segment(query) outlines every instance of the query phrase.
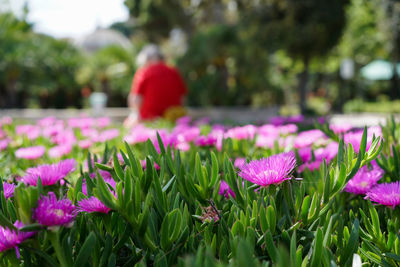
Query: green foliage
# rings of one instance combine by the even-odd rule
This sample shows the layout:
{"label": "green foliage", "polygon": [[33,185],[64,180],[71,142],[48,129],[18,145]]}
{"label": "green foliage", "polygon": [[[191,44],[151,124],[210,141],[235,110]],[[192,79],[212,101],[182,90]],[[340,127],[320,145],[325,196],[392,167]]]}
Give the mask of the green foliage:
{"label": "green foliage", "polygon": [[19,20],[9,13],[0,13],[0,23],[2,26],[0,33],[0,53],[4,55],[0,64],[0,106],[5,107],[25,106],[31,104],[22,102],[25,99],[34,98],[44,107],[65,107],[68,105],[80,105],[76,101],[76,97],[79,92],[74,76],[81,62],[80,54],[74,46],[66,41],[56,39],[38,34],[32,32],[31,26],[24,21]]}
{"label": "green foliage", "polygon": [[[398,151],[400,131],[400,125],[392,119],[382,130],[383,136],[374,138],[367,151],[367,127],[364,131],[359,151],[354,151],[351,144],[347,145],[325,125],[318,125],[332,140],[339,141],[339,150],[336,158],[329,164],[324,162],[319,172],[304,173],[302,180],[295,179],[264,188],[253,185],[239,176],[228,156],[243,153],[247,146],[252,146],[248,140],[224,140],[222,152],[213,149],[193,147],[188,151],[182,152],[170,147],[165,148],[161,137],[157,135],[159,154],[151,141],[133,146],[115,143],[124,161],[118,159],[116,150],[105,146],[103,163],[88,164],[88,172],[96,172],[96,177],[92,177],[84,170],[67,184],[52,189],[59,195],[65,195],[75,204],[85,196],[81,192],[84,177],[89,197],[94,195],[112,210],[108,214],[80,213],[71,228],[63,227],[51,229],[32,222],[32,211],[35,207],[38,197],[50,188],[41,185],[40,180],[37,187],[27,187],[22,184],[17,187],[13,198],[6,200],[0,190],[0,225],[13,229],[12,221],[21,220],[27,225],[20,231],[38,231],[34,237],[20,244],[21,256],[18,260],[13,249],[1,254],[0,262],[2,266],[11,266],[21,263],[33,265],[43,262],[49,265],[72,266],[122,266],[143,265],[166,266],[242,266],[248,264],[252,266],[351,266],[354,257],[371,266],[396,266],[399,259],[400,243],[397,232],[400,226],[398,206],[394,209],[374,205],[361,197],[356,197],[343,192],[344,187],[360,168],[376,159],[392,182],[399,179],[399,160]],[[218,186],[223,178],[235,193],[235,197],[226,198],[218,194]],[[114,192],[100,174],[100,170],[109,172],[116,183]],[[246,156],[253,157],[259,153],[271,153],[260,148],[250,152],[246,152]],[[146,155],[146,169],[142,168],[138,160]],[[97,155],[88,154],[89,163]],[[82,159],[87,155],[74,151]],[[155,163],[161,168],[156,170]]]}

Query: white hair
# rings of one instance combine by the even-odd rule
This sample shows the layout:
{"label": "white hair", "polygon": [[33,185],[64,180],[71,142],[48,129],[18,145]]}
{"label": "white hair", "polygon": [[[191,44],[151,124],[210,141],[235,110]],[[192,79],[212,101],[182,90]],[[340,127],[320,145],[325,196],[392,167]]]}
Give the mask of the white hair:
{"label": "white hair", "polygon": [[151,45],[146,45],[140,52],[137,57],[136,62],[137,66],[141,67],[150,61],[164,60],[163,59],[163,55],[158,46],[154,44],[149,44]]}

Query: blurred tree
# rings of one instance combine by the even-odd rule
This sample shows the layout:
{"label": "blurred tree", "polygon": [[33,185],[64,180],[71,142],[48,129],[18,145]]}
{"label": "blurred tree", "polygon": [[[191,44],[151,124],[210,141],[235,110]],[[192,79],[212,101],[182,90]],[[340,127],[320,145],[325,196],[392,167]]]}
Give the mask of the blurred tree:
{"label": "blurred tree", "polygon": [[75,81],[74,76],[81,61],[79,53],[75,47],[67,41],[59,40],[46,36],[34,33],[30,24],[23,20],[19,20],[9,13],[0,14],[0,54],[3,55],[0,65],[0,107],[23,107],[27,104],[25,101],[29,95],[35,97],[45,108],[50,106],[62,108],[68,105],[79,105],[76,100],[76,95],[79,91],[78,85]]}
{"label": "blurred tree", "polygon": [[399,76],[397,72],[397,64],[400,60],[400,0],[383,0],[382,3],[386,12],[386,25],[389,30],[390,56],[391,61],[393,64],[393,73],[391,90],[391,94],[392,98],[398,99],[400,96],[400,91]]}
{"label": "blurred tree", "polygon": [[346,23],[345,11],[345,7],[349,0],[320,1],[321,0],[271,0],[256,4],[251,7],[251,12],[249,12],[247,21],[260,23],[258,34],[259,36],[259,41],[269,45],[273,49],[284,48],[290,56],[303,62],[303,70],[299,75],[299,82],[298,89],[301,112],[304,113],[306,108],[306,92],[309,75],[310,60],[326,55],[339,41]]}
{"label": "blurred tree", "polygon": [[163,39],[168,37],[171,30],[175,27],[187,28],[190,27],[190,17],[186,14],[184,5],[188,1],[172,0],[163,1],[153,0],[125,0],[125,4],[129,10],[130,15],[136,25],[137,25],[138,29],[142,31],[151,42],[158,42]]}
{"label": "blurred tree", "polygon": [[129,92],[135,67],[133,62],[134,58],[134,52],[125,49],[119,46],[108,46],[97,51],[93,54],[87,55],[85,62],[86,62],[77,73],[76,80],[83,86],[88,86],[92,88],[92,90],[98,91],[102,91],[108,95],[108,106],[117,106],[126,105],[126,97]]}

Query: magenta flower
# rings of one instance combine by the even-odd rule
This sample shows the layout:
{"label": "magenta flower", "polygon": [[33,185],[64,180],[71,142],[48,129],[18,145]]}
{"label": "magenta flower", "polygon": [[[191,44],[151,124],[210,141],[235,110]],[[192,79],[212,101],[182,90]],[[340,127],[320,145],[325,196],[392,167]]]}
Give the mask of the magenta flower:
{"label": "magenta flower", "polygon": [[307,162],[303,164],[298,168],[298,172],[301,173],[306,169],[310,169],[308,170],[313,171],[319,169],[323,162],[323,160],[317,160],[315,161]]}
{"label": "magenta flower", "polygon": [[42,126],[40,127],[45,127],[53,125],[57,120],[56,117],[52,116],[48,116],[50,117],[46,117],[41,119],[37,121],[37,125]]}
{"label": "magenta flower", "polygon": [[[17,230],[11,230],[5,227],[0,226],[0,252],[2,252],[13,248],[17,251],[16,252],[18,259],[19,257],[18,245],[27,239],[35,234],[35,232],[21,232]],[[18,229],[22,228],[24,226],[21,222],[17,221],[13,225]]]}
{"label": "magenta flower", "polygon": [[216,144],[217,140],[218,139],[214,136],[210,135],[206,136],[202,135],[198,137],[197,137],[195,141],[195,145],[200,146],[214,146]]}
{"label": "magenta flower", "polygon": [[240,127],[235,127],[228,130],[227,131],[224,136],[226,138],[230,138],[239,140],[246,139],[252,139],[254,138],[256,133],[257,133],[257,127],[253,125],[248,125]]}
{"label": "magenta flower", "polygon": [[366,194],[366,195],[365,199],[369,199],[370,201],[390,207],[395,208],[395,206],[400,205],[400,181],[395,182],[391,183],[378,184],[369,191]]}
{"label": "magenta flower", "polygon": [[43,156],[45,152],[45,147],[41,146],[33,146],[31,147],[19,148],[19,149],[15,151],[15,156],[18,158],[22,158],[32,160],[39,158]]}
{"label": "magenta flower", "polygon": [[370,170],[369,171],[368,166],[365,166],[359,169],[355,176],[350,180],[349,181],[344,189],[344,191],[355,194],[366,194],[370,189],[376,185],[379,180],[383,177],[384,171],[376,165]]}
{"label": "magenta flower", "polygon": [[234,167],[239,168],[245,164],[246,162],[246,158],[240,157],[238,158],[236,158],[234,162]]}
{"label": "magenta flower", "polygon": [[191,122],[192,118],[189,116],[185,116],[178,118],[176,121],[176,122],[178,125],[185,124],[189,124]]}
{"label": "magenta flower", "polygon": [[240,169],[239,175],[244,179],[249,181],[255,184],[265,187],[272,184],[279,184],[286,180],[291,179],[290,174],[294,169],[296,165],[296,158],[294,152],[288,152],[274,155],[267,158],[263,158],[259,160],[254,160],[242,166]]}
{"label": "magenta flower", "polygon": [[269,122],[275,126],[283,125],[286,121],[286,118],[281,116],[277,116],[275,117],[271,117],[269,120]]}
{"label": "magenta flower", "polygon": [[88,139],[84,139],[86,140],[82,140],[78,142],[78,146],[83,149],[87,149],[92,146],[92,141]]}
{"label": "magenta flower", "polygon": [[76,162],[74,159],[66,159],[58,163],[49,165],[47,164],[43,165],[33,168],[27,168],[27,174],[21,178],[21,181],[29,185],[36,186],[39,177],[41,178],[42,184],[44,186],[48,185],[52,185],[56,183],[75,170]]}
{"label": "magenta flower", "polygon": [[17,135],[26,135],[30,141],[38,138],[40,136],[41,130],[38,126],[34,125],[17,125],[15,131]]}
{"label": "magenta flower", "polygon": [[69,199],[64,199],[58,200],[53,192],[49,192],[47,196],[43,196],[38,202],[38,207],[35,209],[33,217],[41,224],[47,226],[67,226],[71,224],[74,220],[76,216],[76,209]]}
{"label": "magenta flower", "polygon": [[331,123],[330,128],[335,134],[345,133],[351,130],[354,127],[350,124],[348,123],[344,123],[340,124],[332,124]]}
{"label": "magenta flower", "polygon": [[49,149],[48,154],[51,158],[59,158],[65,155],[71,154],[70,153],[72,149],[72,145],[68,143],[65,144],[59,145],[58,145]]}
{"label": "magenta flower", "polygon": [[295,115],[287,117],[287,122],[290,123],[300,123],[304,122],[304,118],[305,119],[303,115],[299,114],[301,115]]}
{"label": "magenta flower", "polygon": [[11,198],[9,197],[13,197],[14,191],[16,186],[14,184],[10,184],[5,182],[3,184],[3,190],[5,198],[6,199]]}
{"label": "magenta flower", "polygon": [[0,153],[3,149],[4,150],[9,146],[7,145],[11,142],[10,141],[7,137],[6,139],[0,140]]}
{"label": "magenta flower", "polygon": [[310,161],[312,158],[312,151],[311,147],[303,147],[298,150],[298,153],[300,158],[303,163]]}
{"label": "magenta flower", "polygon": [[235,193],[233,191],[226,182],[222,180],[219,188],[219,195],[221,195],[225,196],[225,198],[229,199],[229,195],[231,195],[234,199],[235,197]]}
{"label": "magenta flower", "polygon": [[288,124],[286,125],[278,126],[277,128],[280,134],[285,134],[296,133],[298,129],[297,125],[293,124]]}
{"label": "magenta flower", "polygon": [[103,128],[106,127],[111,124],[111,119],[108,117],[99,117],[101,118],[97,118],[96,123],[99,128]]}
{"label": "magenta flower", "polygon": [[97,198],[93,196],[87,199],[82,199],[82,200],[78,202],[78,211],[81,212],[86,212],[90,213],[94,212],[103,213],[107,214],[111,209],[109,208],[105,205]]}
{"label": "magenta flower", "polygon": [[296,137],[294,141],[294,147],[296,148],[300,148],[309,147],[317,142],[318,142],[322,141],[319,139],[323,139],[325,138],[325,134],[321,131],[317,129],[312,129],[314,130],[310,130],[299,133]]}
{"label": "magenta flower", "polygon": [[104,131],[99,134],[97,141],[99,142],[103,142],[111,140],[118,137],[120,133],[119,129],[118,129],[114,128],[116,129],[109,129]]}
{"label": "magenta flower", "polygon": [[7,116],[3,117],[0,119],[0,126],[4,125],[8,125],[12,124],[13,121],[11,117]]}
{"label": "magenta flower", "polygon": [[144,142],[150,139],[156,138],[156,131],[153,129],[148,128],[143,125],[139,124],[133,128],[132,129],[130,134],[124,138],[125,141],[130,144],[134,144]]}

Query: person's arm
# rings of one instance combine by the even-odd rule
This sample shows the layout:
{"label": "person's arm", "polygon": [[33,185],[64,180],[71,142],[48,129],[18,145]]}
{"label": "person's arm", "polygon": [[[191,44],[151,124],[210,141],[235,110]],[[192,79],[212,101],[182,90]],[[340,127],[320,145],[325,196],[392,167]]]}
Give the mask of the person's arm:
{"label": "person's arm", "polygon": [[139,108],[141,105],[143,100],[142,96],[134,93],[130,93],[128,97],[128,107],[132,110],[139,110]]}
{"label": "person's arm", "polygon": [[131,90],[128,96],[127,103],[128,106],[130,110],[130,112],[129,116],[125,119],[124,124],[125,128],[130,128],[137,124],[140,120],[139,115],[139,110],[141,105],[143,101],[143,98],[141,94],[143,91],[142,87],[143,87],[142,77],[144,77],[139,73],[137,73],[134,78],[132,84]]}

